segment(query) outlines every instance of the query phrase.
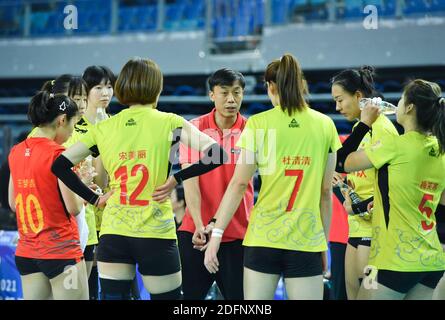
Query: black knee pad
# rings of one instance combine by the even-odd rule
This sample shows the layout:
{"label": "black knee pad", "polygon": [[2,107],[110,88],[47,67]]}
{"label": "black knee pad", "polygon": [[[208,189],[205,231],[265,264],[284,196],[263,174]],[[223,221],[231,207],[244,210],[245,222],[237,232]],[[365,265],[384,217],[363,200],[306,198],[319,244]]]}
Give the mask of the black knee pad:
{"label": "black knee pad", "polygon": [[101,294],[101,300],[131,300],[131,292],[132,280],[113,280],[100,278]]}
{"label": "black knee pad", "polygon": [[181,298],[181,286],[179,286],[179,287],[171,291],[159,294],[151,294],[150,292],[150,296],[151,300],[180,300]]}

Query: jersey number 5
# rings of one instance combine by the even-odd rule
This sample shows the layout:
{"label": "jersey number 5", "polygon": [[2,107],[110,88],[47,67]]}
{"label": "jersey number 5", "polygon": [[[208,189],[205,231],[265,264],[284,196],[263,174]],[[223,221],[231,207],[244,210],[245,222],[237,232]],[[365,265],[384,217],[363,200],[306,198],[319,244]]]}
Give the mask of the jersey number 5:
{"label": "jersey number 5", "polygon": [[[149,172],[147,166],[140,164],[136,164],[131,170],[131,176],[133,177],[137,175],[139,171],[142,173],[142,179],[129,198],[129,205],[138,206],[146,206],[149,204],[149,200],[141,200],[137,198],[143,190],[148,182],[149,176]],[[120,195],[120,204],[127,205],[127,187],[128,175],[127,166],[123,166],[116,170],[114,175],[116,180],[120,180],[120,186],[121,190]]]}
{"label": "jersey number 5", "polygon": [[[433,195],[428,194],[424,194],[424,195],[420,204],[419,205],[418,209],[427,216],[428,220],[430,218],[433,212],[432,208],[424,206],[427,201],[433,201]],[[428,225],[426,220],[422,220],[421,223],[423,230],[427,231],[432,229],[434,226],[434,222],[433,222],[429,224]]]}
{"label": "jersey number 5", "polygon": [[[19,219],[22,225],[22,229],[25,234],[28,233],[28,225],[30,228],[32,232],[36,234],[40,232],[44,228],[43,213],[40,204],[37,198],[33,194],[29,194],[26,198],[26,207],[23,199],[23,195],[19,192],[15,200],[17,210],[19,214]],[[34,222],[34,218],[32,215],[32,205],[36,213],[37,223],[37,227]],[[26,217],[28,221],[27,226],[25,219],[25,211],[26,213]]]}
{"label": "jersey number 5", "polygon": [[301,183],[303,179],[304,170],[285,170],[285,176],[296,176],[297,178],[288,205],[286,209],[286,213],[292,211]]}

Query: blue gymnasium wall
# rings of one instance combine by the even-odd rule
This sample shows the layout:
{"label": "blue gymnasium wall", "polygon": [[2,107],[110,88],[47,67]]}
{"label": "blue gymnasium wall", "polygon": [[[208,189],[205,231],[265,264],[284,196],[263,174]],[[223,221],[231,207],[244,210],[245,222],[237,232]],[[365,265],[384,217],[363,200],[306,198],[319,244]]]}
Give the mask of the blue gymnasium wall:
{"label": "blue gymnasium wall", "polygon": [[235,68],[243,72],[256,71],[263,71],[268,62],[280,56],[285,52],[290,52],[297,56],[305,70],[335,69],[370,64],[379,67],[395,67],[445,65],[445,19],[437,18],[433,20],[380,21],[379,30],[365,30],[361,22],[344,24],[302,25],[290,25],[265,28],[261,44],[258,50],[250,53],[227,55],[206,55],[207,49],[206,37],[204,31],[175,32],[151,34],[132,34],[115,36],[83,37],[59,39],[8,39],[0,40],[0,78],[15,78],[50,77],[56,74],[68,73],[79,74],[86,66],[94,64],[109,65],[116,73],[131,56],[149,57],[157,61],[166,75],[196,74],[208,73],[223,66]]}

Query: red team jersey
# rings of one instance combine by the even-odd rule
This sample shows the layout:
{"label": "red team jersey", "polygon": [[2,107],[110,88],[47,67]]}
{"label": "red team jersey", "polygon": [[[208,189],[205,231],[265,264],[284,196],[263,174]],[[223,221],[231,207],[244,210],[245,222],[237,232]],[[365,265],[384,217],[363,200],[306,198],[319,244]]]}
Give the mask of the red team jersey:
{"label": "red team jersey", "polygon": [[[239,112],[236,121],[232,128],[223,130],[219,129],[215,122],[215,108],[212,112],[190,121],[195,126],[201,131],[207,134],[220,144],[226,151],[230,158],[229,162],[199,177],[199,185],[201,196],[201,215],[204,226],[206,226],[211,218],[215,215],[234,172],[236,164],[240,151],[236,144],[247,121]],[[243,239],[247,228],[249,215],[253,207],[253,184],[251,180],[239,207],[224,232],[222,242],[233,241],[239,239]],[[188,148],[181,144],[180,149],[180,164],[197,162],[200,157],[199,152]],[[181,226],[179,230],[194,233],[195,227],[193,220],[187,207],[186,212]]]}
{"label": "red team jersey", "polygon": [[23,142],[13,147],[8,157],[14,188],[14,194],[16,206],[16,212],[19,235],[19,239],[16,251],[16,255],[21,257],[39,259],[78,259],[83,256],[80,245],[77,223],[70,215],[65,208],[59,188],[57,178],[51,171],[51,166],[55,160],[65,149],[54,141],[46,138],[28,138]]}

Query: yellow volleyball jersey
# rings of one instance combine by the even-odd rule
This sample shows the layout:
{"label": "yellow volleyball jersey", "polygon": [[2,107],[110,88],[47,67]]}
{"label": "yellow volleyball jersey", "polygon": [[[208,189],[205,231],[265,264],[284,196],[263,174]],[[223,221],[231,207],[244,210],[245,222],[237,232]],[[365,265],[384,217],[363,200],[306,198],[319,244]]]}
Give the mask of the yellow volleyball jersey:
{"label": "yellow volleyball jersey", "polygon": [[111,234],[143,238],[176,239],[176,235],[174,217],[170,199],[161,204],[152,200],[152,194],[157,187],[165,183],[170,169],[169,158],[172,141],[172,132],[176,129],[182,127],[184,122],[183,118],[171,113],[166,113],[147,107],[136,107],[134,108],[126,109],[111,118],[99,123],[91,129],[80,139],[88,148],[97,147],[105,168],[109,175],[109,187],[115,191],[107,202],[103,215],[100,235]]}
{"label": "yellow volleyball jersey", "polygon": [[[93,245],[98,244],[97,232],[96,223],[96,219],[94,209],[95,207],[88,203],[85,208],[85,216],[89,231],[87,245]],[[93,125],[87,120],[84,115],[76,124],[72,135],[63,145],[67,148],[79,141],[81,136],[85,134]]]}
{"label": "yellow volleyball jersey", "polygon": [[445,156],[438,153],[438,143],[436,138],[411,131],[399,137],[388,135],[383,137],[372,146],[365,148],[365,152],[374,166],[378,171],[375,187],[374,208],[372,224],[373,234],[369,263],[379,269],[407,272],[434,271],[445,270],[445,256],[437,235],[435,214],[441,195],[445,188]]}
{"label": "yellow volleyball jersey", "polygon": [[[347,175],[348,180],[354,185],[354,189],[360,198],[364,200],[374,196],[374,184],[376,172],[374,168],[351,173]],[[394,136],[398,136],[398,132],[393,124],[385,115],[381,114],[373,124],[371,132],[367,133],[363,139],[358,150],[364,149],[380,139],[380,137],[388,135]],[[370,238],[372,235],[372,228],[370,220],[366,220],[356,214],[352,216],[348,216],[349,232],[349,237],[353,238],[358,237],[365,237]]]}
{"label": "yellow volleyball jersey", "polygon": [[262,183],[257,201],[251,214],[247,232],[243,244],[247,246],[257,246],[293,250],[316,252],[327,250],[320,212],[321,185],[329,152],[336,152],[341,146],[337,131],[333,122],[329,117],[309,108],[290,116],[278,106],[270,110],[257,114],[249,118],[236,146],[255,152],[258,168]]}

